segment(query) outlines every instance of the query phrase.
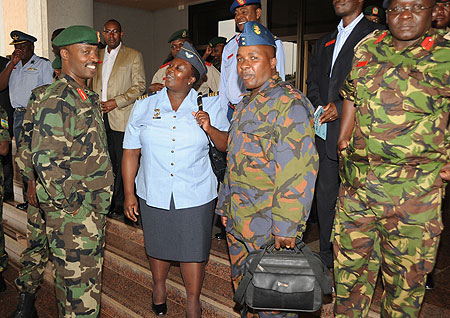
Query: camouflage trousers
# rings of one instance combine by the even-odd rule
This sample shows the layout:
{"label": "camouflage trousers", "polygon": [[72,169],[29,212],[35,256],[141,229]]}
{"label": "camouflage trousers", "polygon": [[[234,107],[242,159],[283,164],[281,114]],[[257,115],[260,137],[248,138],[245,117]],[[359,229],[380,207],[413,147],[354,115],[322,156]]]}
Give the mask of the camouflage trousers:
{"label": "camouflage trousers", "polygon": [[6,253],[5,246],[5,240],[3,224],[3,197],[1,193],[0,196],[0,272],[4,271],[8,263],[8,254]]}
{"label": "camouflage trousers", "polygon": [[442,190],[438,188],[414,197],[406,193],[407,198],[393,199],[383,190],[382,183],[377,182],[357,190],[341,185],[335,222],[334,251],[335,258],[334,267],[336,290],[335,317],[367,317],[380,268],[384,290],[382,296],[382,317],[418,317],[425,292],[425,277],[433,269],[442,228],[441,215]]}
{"label": "camouflage trousers", "polygon": [[20,292],[35,293],[41,282],[49,256],[49,250],[46,229],[45,218],[43,214],[43,211],[29,204],[27,212],[27,248],[22,252],[20,261],[22,265],[15,283]]}
{"label": "camouflage trousers", "polygon": [[[244,274],[245,261],[247,256],[249,252],[256,250],[260,247],[253,243],[245,243],[237,239],[231,234],[227,232],[227,240],[229,252],[231,263],[231,276],[233,284],[234,289],[236,290]],[[294,313],[268,312],[256,311],[252,311],[250,308],[248,314],[241,317],[254,318],[258,317],[263,318],[295,318],[299,316]]]}
{"label": "camouflage trousers", "polygon": [[60,318],[93,318],[98,317],[100,309],[100,301],[102,281],[102,270],[104,254],[106,217],[111,201],[111,191],[101,190],[85,193],[83,203],[75,215],[58,210],[51,209],[51,203],[45,202],[46,194],[42,187],[38,185],[37,190],[39,201],[46,203],[41,205],[45,211],[46,227],[51,260],[54,268],[55,280],[55,289],[58,305]]}

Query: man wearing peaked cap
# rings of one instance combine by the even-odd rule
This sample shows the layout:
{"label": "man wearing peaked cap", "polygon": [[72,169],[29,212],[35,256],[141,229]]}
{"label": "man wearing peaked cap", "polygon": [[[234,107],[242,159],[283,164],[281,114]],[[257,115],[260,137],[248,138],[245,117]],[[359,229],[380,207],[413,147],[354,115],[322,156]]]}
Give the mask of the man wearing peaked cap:
{"label": "man wearing peaked cap", "polygon": [[[173,59],[177,54],[185,42],[193,43],[189,36],[189,33],[187,29],[182,29],[175,32],[169,37],[168,41],[170,44],[171,52],[165,62],[154,75],[152,79],[152,82],[149,88],[149,92],[156,92],[161,90],[164,86],[166,70]],[[220,72],[210,63],[206,61],[206,66],[208,70],[208,75],[198,81],[194,87],[194,89],[203,94],[208,93],[211,91],[214,92],[218,91],[219,87],[220,77]]]}
{"label": "man wearing peaked cap", "polygon": [[53,43],[60,48],[62,67],[60,78],[45,90],[45,94],[32,95],[30,99],[30,108],[37,110],[31,121],[34,127],[30,147],[19,148],[18,165],[26,166],[26,158],[30,158],[37,175],[37,193],[39,204],[45,215],[48,239],[55,273],[55,287],[58,303],[59,317],[97,317],[100,309],[101,280],[106,216],[111,202],[113,178],[112,167],[107,150],[107,140],[98,95],[86,88],[86,81],[94,76],[98,61],[98,43],[100,39],[98,32],[87,26],[72,26],[67,28],[54,38]]}
{"label": "man wearing peaked cap", "polygon": [[[10,35],[12,39],[10,45],[14,45],[14,50],[11,57],[11,60],[0,74],[0,91],[4,90],[8,86],[11,104],[14,109],[14,113],[13,132],[17,149],[19,146],[20,135],[22,132],[22,124],[27,105],[28,100],[33,89],[42,85],[53,83],[53,71],[50,60],[34,55],[34,43],[38,40],[34,37],[18,30],[13,30]],[[27,185],[24,181],[23,186],[23,197],[26,202],[17,205],[18,208],[25,211],[28,205],[27,196]]]}
{"label": "man wearing peaked cap", "polygon": [[433,18],[434,26],[438,29],[443,29],[449,31],[450,21],[450,0],[437,0],[433,12]]}
{"label": "man wearing peaked cap", "polygon": [[[253,21],[245,23],[239,39],[239,48],[237,52],[237,71],[248,91],[236,107],[229,133],[228,154],[228,163],[223,186],[219,195],[216,214],[220,215],[227,232],[227,240],[230,253],[232,280],[235,290],[244,275],[245,259],[249,252],[258,249],[271,238],[275,238],[275,248],[294,249],[296,237],[302,235],[306,227],[306,222],[311,206],[318,166],[318,157],[314,143],[313,106],[303,94],[288,83],[283,81],[276,69],[277,61],[275,55],[276,44],[273,35],[262,25]],[[251,312],[245,317],[298,317],[295,313],[261,312]]]}
{"label": "man wearing peaked cap", "polygon": [[365,18],[375,23],[383,23],[385,18],[385,14],[383,9],[380,7],[373,5],[365,8],[364,13]]}
{"label": "man wearing peaked cap", "polygon": [[386,13],[389,31],[378,30],[367,36],[356,46],[351,70],[339,93],[344,97],[341,124],[337,146],[340,152],[341,167],[340,171],[342,183],[340,188],[334,227],[334,271],[336,286],[335,317],[367,317],[378,277],[382,278],[384,290],[381,305],[381,317],[419,317],[425,291],[425,277],[434,267],[441,234],[443,228],[441,207],[445,185],[450,179],[449,135],[450,79],[450,42],[439,32],[432,28],[432,9],[436,0],[417,0],[407,13],[404,9],[407,2],[403,0],[391,0]]}
{"label": "man wearing peaked cap", "polygon": [[[242,98],[242,95],[246,90],[244,83],[237,73],[236,63],[236,57],[240,35],[239,33],[229,41],[224,48],[222,56],[221,69],[221,78],[219,92],[222,107],[227,111],[227,117],[231,120],[235,107]],[[230,10],[235,16],[235,22],[241,33],[245,23],[249,21],[254,21],[259,22],[262,13],[260,0],[234,0]],[[285,77],[285,53],[282,41],[276,39],[277,51],[276,49],[277,66],[277,70],[284,81]]]}
{"label": "man wearing peaked cap", "polygon": [[223,50],[227,40],[225,37],[215,37],[210,40],[203,56],[203,58],[206,62],[211,55],[212,59],[212,63],[215,68],[220,71]]}

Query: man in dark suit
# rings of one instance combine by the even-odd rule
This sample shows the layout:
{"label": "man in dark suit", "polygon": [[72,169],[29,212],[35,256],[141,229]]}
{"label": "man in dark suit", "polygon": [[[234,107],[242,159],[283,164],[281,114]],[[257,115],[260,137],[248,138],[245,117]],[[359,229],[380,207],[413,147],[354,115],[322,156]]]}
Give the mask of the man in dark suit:
{"label": "man in dark suit", "polygon": [[362,11],[364,0],[332,0],[336,15],[342,18],[336,30],[324,36],[317,41],[314,54],[312,59],[311,70],[307,80],[308,90],[307,96],[315,107],[322,106],[324,111],[320,118],[320,124],[327,124],[327,131],[326,140],[316,136],[316,146],[319,153],[319,171],[316,183],[316,194],[317,214],[320,232],[320,255],[322,259],[329,268],[333,268],[333,259],[332,244],[330,240],[335,212],[335,207],[339,186],[337,147],[337,141],[340,125],[340,117],[343,99],[339,94],[340,89],[351,69],[355,45],[368,34],[377,29],[384,29],[382,25],[375,24],[364,18]]}

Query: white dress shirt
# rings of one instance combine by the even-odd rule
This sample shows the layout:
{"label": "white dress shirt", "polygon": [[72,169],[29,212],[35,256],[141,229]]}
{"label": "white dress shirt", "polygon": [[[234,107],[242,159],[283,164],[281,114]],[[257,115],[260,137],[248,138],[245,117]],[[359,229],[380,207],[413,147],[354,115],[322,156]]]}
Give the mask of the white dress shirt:
{"label": "white dress shirt", "polygon": [[[197,92],[192,88],[176,112],[172,109],[165,87],[159,92],[135,103],[126,128],[123,145],[123,149],[141,149],[140,166],[135,180],[138,196],[144,200],[149,206],[169,210],[171,197],[173,196],[175,208],[180,209],[198,206],[208,203],[217,197],[217,179],[212,170],[208,154],[209,148],[208,140],[205,133],[199,126],[192,113],[198,111],[197,98]],[[222,131],[228,131],[229,125],[226,114],[220,106],[218,96],[203,98],[203,108],[210,116],[211,125]]]}
{"label": "white dress shirt", "polygon": [[120,43],[115,49],[111,49],[111,52],[108,52],[108,47],[105,48],[105,52],[103,60],[102,71],[102,91],[101,98],[103,102],[108,100],[107,97],[107,91],[108,83],[113,67],[119,51],[121,47],[122,43]]}
{"label": "white dress shirt", "polygon": [[26,107],[32,91],[35,88],[47,84],[53,84],[53,69],[49,60],[37,56],[34,54],[25,65],[22,65],[22,61],[19,61],[14,67],[9,79],[9,93],[11,104],[13,108]]}
{"label": "white dress shirt", "polygon": [[361,14],[356,18],[349,24],[345,27],[343,26],[343,22],[342,18],[341,20],[337,27],[338,31],[334,48],[332,59],[332,63],[331,67],[330,76],[331,77],[334,64],[340,52],[346,41],[356,26],[364,17],[363,13],[359,13]]}

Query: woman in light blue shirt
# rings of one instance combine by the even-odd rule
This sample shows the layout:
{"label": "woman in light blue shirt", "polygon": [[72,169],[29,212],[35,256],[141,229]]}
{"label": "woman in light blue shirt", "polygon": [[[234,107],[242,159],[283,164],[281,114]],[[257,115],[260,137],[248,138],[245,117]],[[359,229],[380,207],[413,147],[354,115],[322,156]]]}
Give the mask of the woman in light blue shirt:
{"label": "woman in light blue shirt", "polygon": [[[130,116],[124,136],[122,169],[125,195],[124,209],[128,218],[136,222],[136,215],[141,214],[146,248],[153,277],[153,291],[152,308],[156,315],[163,315],[167,312],[165,283],[170,265],[170,261],[179,261],[187,293],[186,309],[187,317],[201,317],[200,294],[202,286],[206,261],[209,256],[212,226],[218,182],[212,170],[208,153],[209,147],[208,136],[219,150],[226,151],[229,124],[224,111],[220,106],[218,96],[203,98],[203,111],[199,111],[197,101],[197,92],[191,88],[206,72],[206,67],[202,59],[189,42],[185,42],[183,47],[167,69],[165,87],[159,93],[136,102]],[[137,199],[134,194],[134,180],[139,201],[140,212]]]}

